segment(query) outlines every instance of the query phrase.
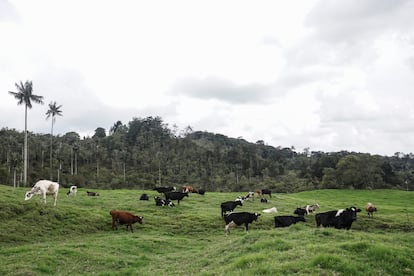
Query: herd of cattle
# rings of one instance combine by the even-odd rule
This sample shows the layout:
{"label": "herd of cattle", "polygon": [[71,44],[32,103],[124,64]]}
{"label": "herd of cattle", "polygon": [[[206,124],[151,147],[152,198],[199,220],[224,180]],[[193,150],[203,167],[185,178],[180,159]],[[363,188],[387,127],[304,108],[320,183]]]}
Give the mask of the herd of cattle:
{"label": "herd of cattle", "polygon": [[[247,233],[249,224],[258,219],[261,213],[237,212],[233,212],[237,206],[243,206],[243,201],[254,200],[255,192],[250,192],[245,196],[239,196],[234,200],[220,203],[221,211],[221,215],[225,222],[225,233],[228,234],[231,226],[238,226],[243,225]],[[338,229],[350,229],[353,223],[357,218],[357,214],[361,209],[352,206],[348,208],[318,213],[315,216],[316,226],[331,227]],[[164,206],[175,207],[174,201],[176,200],[178,205],[190,193],[196,193],[204,195],[205,191],[201,189],[196,189],[191,186],[183,186],[181,191],[177,191],[175,187],[157,187],[153,189],[161,194],[164,194],[164,199],[158,196],[154,196],[156,206]],[[314,204],[296,208],[293,212],[296,216],[289,215],[277,216],[274,217],[274,223],[275,227],[286,227],[299,222],[305,222],[305,216],[315,212],[320,208],[319,204]],[[59,184],[48,180],[39,180],[25,195],[25,201],[30,199],[35,195],[41,195],[46,205],[46,194],[52,194],[54,201],[54,206],[56,206]],[[117,224],[121,224],[126,225],[126,229],[133,232],[132,224],[137,223],[142,224],[143,217],[134,215],[128,212],[117,210],[111,210],[110,214],[112,218],[112,230],[117,229]],[[272,197],[270,189],[262,189],[256,191],[262,202],[267,204],[268,200],[263,196],[266,195]],[[373,213],[378,209],[371,203],[367,203],[365,209],[369,217],[373,217]],[[77,186],[70,186],[67,196],[76,196],[77,192]],[[262,210],[263,213],[277,213],[276,207]],[[86,191],[87,196],[99,196],[99,193]],[[149,200],[148,194],[142,194],[139,200]]]}

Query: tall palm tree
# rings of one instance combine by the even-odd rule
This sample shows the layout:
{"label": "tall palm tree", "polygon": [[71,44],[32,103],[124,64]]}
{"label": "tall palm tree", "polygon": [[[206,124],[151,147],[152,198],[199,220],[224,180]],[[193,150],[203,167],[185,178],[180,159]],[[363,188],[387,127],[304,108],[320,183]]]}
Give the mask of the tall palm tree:
{"label": "tall palm tree", "polygon": [[18,101],[18,105],[25,104],[25,128],[24,151],[24,185],[27,186],[27,160],[28,162],[27,153],[27,110],[32,108],[32,101],[36,103],[43,104],[43,96],[35,95],[33,93],[33,86],[32,81],[27,81],[23,84],[20,80],[20,84],[15,82],[16,89],[17,87],[17,92],[8,91],[9,93],[15,97]]}
{"label": "tall palm tree", "polygon": [[52,117],[51,135],[50,148],[50,179],[53,180],[52,178],[53,164],[52,159],[53,139],[53,130],[54,124],[56,119],[55,116],[62,116],[62,111],[59,109],[63,106],[61,105],[57,106],[57,103],[55,102],[51,102],[49,105],[49,109],[46,113],[47,116],[46,119]]}

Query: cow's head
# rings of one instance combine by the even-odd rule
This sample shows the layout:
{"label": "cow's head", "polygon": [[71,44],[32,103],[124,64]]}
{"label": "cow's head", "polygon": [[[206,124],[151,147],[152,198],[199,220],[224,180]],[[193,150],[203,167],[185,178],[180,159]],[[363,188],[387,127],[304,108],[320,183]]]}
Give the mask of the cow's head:
{"label": "cow's head", "polygon": [[134,216],[136,221],[140,224],[142,224],[143,216]]}
{"label": "cow's head", "polygon": [[29,192],[26,192],[25,196],[25,200],[29,200],[33,197],[34,193],[31,191],[27,191]]}
{"label": "cow's head", "polygon": [[361,209],[358,208],[358,210],[356,207],[352,206],[352,207],[346,209],[346,211],[350,213],[353,221],[357,220],[357,212],[361,212]]}
{"label": "cow's head", "polygon": [[262,214],[258,213],[255,213],[255,219],[257,222],[257,218]]}

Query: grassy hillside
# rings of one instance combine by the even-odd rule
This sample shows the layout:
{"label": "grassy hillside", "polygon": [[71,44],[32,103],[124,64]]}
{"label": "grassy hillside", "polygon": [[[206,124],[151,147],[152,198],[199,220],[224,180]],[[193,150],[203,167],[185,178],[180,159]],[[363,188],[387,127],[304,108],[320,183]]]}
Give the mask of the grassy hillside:
{"label": "grassy hillside", "polygon": [[[220,203],[246,193],[207,193],[203,196],[192,194],[174,208],[156,206],[152,197],[158,192],[135,190],[99,190],[101,197],[86,197],[86,189],[79,189],[77,198],[67,198],[64,191],[60,191],[57,206],[53,207],[49,196],[47,205],[43,205],[38,197],[28,201],[23,200],[26,189],[0,185],[0,216],[2,223],[0,229],[0,275],[113,275],[117,274],[128,275],[287,275],[291,274],[308,275],[414,275],[413,245],[414,241],[414,193],[391,190],[362,191],[358,190],[321,190],[291,194],[276,194],[267,205],[256,199],[252,202],[246,202],[243,207],[237,207],[236,211],[259,212],[263,209],[277,206],[280,215],[291,214],[297,206],[318,202],[321,206],[320,212],[354,205],[361,208],[369,201],[378,206],[379,211],[370,219],[362,211],[350,231],[332,229],[316,228],[313,214],[307,217],[307,222],[282,229],[274,227],[273,214],[262,214],[258,221],[251,224],[249,233],[245,234],[242,227],[232,228],[229,236],[224,235],[224,223],[220,215]],[[134,233],[128,232],[122,227],[112,232],[110,209],[126,210],[144,216],[143,225],[134,225]],[[144,191],[151,196],[150,201],[139,201],[139,197]]]}

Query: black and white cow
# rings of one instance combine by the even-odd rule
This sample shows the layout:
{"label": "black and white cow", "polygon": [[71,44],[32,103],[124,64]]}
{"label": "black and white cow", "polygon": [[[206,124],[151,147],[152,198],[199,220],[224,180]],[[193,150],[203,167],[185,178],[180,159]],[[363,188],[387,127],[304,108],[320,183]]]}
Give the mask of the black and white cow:
{"label": "black and white cow", "polygon": [[99,193],[97,192],[91,192],[87,191],[86,194],[87,192],[87,196],[99,196]]}
{"label": "black and white cow", "polygon": [[306,210],[306,209],[298,207],[298,208],[295,209],[294,214],[301,216],[307,215],[308,214]]}
{"label": "black and white cow", "polygon": [[275,223],[275,227],[287,227],[291,225],[301,221],[304,222],[306,221],[304,217],[302,216],[275,216],[274,219]]}
{"label": "black and white cow", "polygon": [[164,206],[175,207],[175,204],[170,200],[165,200],[157,196],[154,196],[154,201],[155,199],[156,206]]}
{"label": "black and white cow", "polygon": [[68,192],[67,193],[67,197],[72,196],[74,196],[75,197],[77,193],[77,186],[70,186],[70,188]]}
{"label": "black and white cow", "polygon": [[248,232],[248,224],[254,222],[252,221],[257,221],[257,220],[260,215],[259,213],[240,212],[238,213],[231,213],[224,216],[224,220],[226,224],[225,229],[226,235],[230,233],[229,228],[233,225],[239,225],[237,226],[244,224],[245,226],[245,231]]}
{"label": "black and white cow", "polygon": [[315,218],[317,228],[321,225],[325,227],[334,227],[337,229],[345,229],[349,230],[351,228],[353,221],[357,220],[357,213],[362,210],[353,206],[348,208],[339,210],[335,210],[316,214]]}
{"label": "black and white cow", "polygon": [[231,212],[238,206],[243,206],[242,201],[240,200],[236,200],[234,201],[228,201],[221,203],[221,216],[223,217],[226,212]]}

